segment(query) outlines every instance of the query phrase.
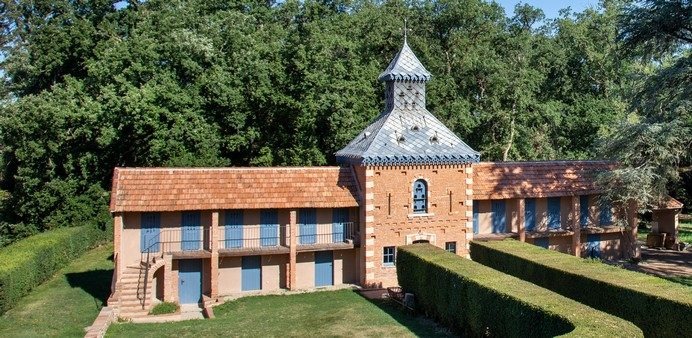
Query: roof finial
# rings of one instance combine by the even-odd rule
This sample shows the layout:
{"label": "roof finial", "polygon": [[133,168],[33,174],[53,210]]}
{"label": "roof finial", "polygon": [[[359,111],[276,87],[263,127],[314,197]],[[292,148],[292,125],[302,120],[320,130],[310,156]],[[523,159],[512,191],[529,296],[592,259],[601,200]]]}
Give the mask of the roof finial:
{"label": "roof finial", "polygon": [[404,18],[404,42],[406,45],[407,41],[407,18]]}

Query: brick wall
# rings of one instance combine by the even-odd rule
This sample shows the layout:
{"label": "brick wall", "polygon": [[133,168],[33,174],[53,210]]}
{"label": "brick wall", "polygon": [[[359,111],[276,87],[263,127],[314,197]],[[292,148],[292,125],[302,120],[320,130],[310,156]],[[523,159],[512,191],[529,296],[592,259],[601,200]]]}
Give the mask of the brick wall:
{"label": "brick wall", "polygon": [[[388,286],[397,284],[395,267],[383,266],[383,247],[404,245],[420,239],[429,241],[434,245],[444,248],[446,242],[456,241],[457,245],[457,254],[464,256],[468,254],[468,240],[472,235],[472,170],[470,165],[416,165],[412,166],[357,167],[359,182],[363,194],[362,241],[362,254],[364,258],[361,280],[364,286]],[[414,214],[412,207],[412,191],[414,182],[419,179],[423,179],[428,183],[428,214]]]}

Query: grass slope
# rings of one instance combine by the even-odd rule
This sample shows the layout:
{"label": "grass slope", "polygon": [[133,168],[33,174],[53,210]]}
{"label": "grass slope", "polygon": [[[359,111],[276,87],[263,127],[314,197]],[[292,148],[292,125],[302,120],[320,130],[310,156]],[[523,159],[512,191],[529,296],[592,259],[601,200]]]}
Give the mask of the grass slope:
{"label": "grass slope", "polygon": [[113,251],[112,244],[108,244],[96,248],[86,253],[58,272],[55,276],[36,288],[28,295],[21,299],[20,303],[0,317],[0,337],[83,337],[85,333],[84,328],[91,325],[109,294],[113,268],[113,264],[110,258]]}
{"label": "grass slope", "polygon": [[107,337],[215,337],[246,336],[261,337],[274,336],[311,337],[338,336],[343,337],[384,336],[388,337],[417,336],[447,336],[448,332],[440,330],[430,321],[405,314],[398,308],[380,301],[370,302],[351,290],[340,290],[291,295],[247,297],[218,306],[214,310],[216,318],[209,320],[197,320],[158,324],[141,324],[123,323],[111,325],[107,333]]}

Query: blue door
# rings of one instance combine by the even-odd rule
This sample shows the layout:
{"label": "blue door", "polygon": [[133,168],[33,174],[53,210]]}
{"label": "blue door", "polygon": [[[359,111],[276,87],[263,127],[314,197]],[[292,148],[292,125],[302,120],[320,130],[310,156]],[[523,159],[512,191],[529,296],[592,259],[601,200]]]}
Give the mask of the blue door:
{"label": "blue door", "polygon": [[554,198],[548,198],[548,225],[549,229],[554,230],[561,228],[560,215],[560,197]]}
{"label": "blue door", "polygon": [[184,260],[179,260],[179,298],[181,304],[194,304],[200,301],[202,294],[202,262],[198,259],[186,259]]}
{"label": "blue door", "polygon": [[345,223],[347,223],[349,218],[348,208],[337,208],[339,209],[333,209],[332,239],[333,243],[339,243],[344,241],[345,237],[344,233],[346,229]]}
{"label": "blue door", "polygon": [[316,213],[315,209],[301,209],[299,215],[299,234],[300,244],[312,244],[316,243]]}
{"label": "blue door", "polygon": [[320,252],[315,252],[315,286],[317,287],[333,285],[333,251],[322,251]]}
{"label": "blue door", "polygon": [[183,251],[189,251],[200,250],[201,238],[201,216],[199,212],[182,212],[182,231],[181,246]]}
{"label": "blue door", "polygon": [[525,231],[535,231],[536,221],[536,200],[532,198],[528,199],[525,199]]}
{"label": "blue door", "polygon": [[589,200],[589,196],[587,195],[584,195],[580,196],[580,226],[585,228],[588,224],[589,205],[588,204]]}
{"label": "blue door", "polygon": [[260,246],[277,246],[279,234],[278,213],[276,210],[262,210],[260,214]]}
{"label": "blue door", "polygon": [[534,244],[537,246],[542,247],[548,249],[549,247],[549,238],[545,237],[541,237],[543,238],[538,238],[534,239]]}
{"label": "blue door", "polygon": [[473,233],[478,235],[479,231],[479,205],[480,201],[474,201],[472,202],[473,214]]}
{"label": "blue door", "polygon": [[241,279],[241,290],[246,291],[261,290],[261,256],[242,256]]}
{"label": "blue door", "polygon": [[600,258],[601,256],[600,245],[600,235],[598,234],[590,234],[588,235],[587,236],[587,256],[590,258]]}
{"label": "blue door", "polygon": [[225,230],[225,248],[239,248],[243,246],[243,214],[242,210],[227,210],[224,218],[225,224],[224,223]]}
{"label": "blue door", "polygon": [[504,233],[506,230],[506,221],[505,200],[497,200],[491,202],[492,214],[492,228],[493,226],[492,233]]}
{"label": "blue door", "polygon": [[159,252],[160,230],[160,213],[142,213],[141,216],[140,248],[140,252]]}

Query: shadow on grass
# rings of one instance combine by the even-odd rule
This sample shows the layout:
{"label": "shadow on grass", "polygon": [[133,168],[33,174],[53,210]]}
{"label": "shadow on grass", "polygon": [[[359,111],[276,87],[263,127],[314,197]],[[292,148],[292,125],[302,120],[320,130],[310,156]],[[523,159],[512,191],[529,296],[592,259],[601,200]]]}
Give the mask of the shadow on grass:
{"label": "shadow on grass", "polygon": [[101,304],[105,304],[110,294],[111,280],[113,273],[113,269],[98,269],[96,270],[91,270],[82,272],[68,273],[65,276],[70,286],[74,288],[80,288],[82,289],[93,297],[101,302]]}
{"label": "shadow on grass", "polygon": [[354,290],[358,295],[386,313],[403,326],[407,328],[418,337],[452,337],[456,336],[450,330],[419,314],[414,313],[404,309],[402,306],[388,299],[372,299],[365,296],[358,290]]}

